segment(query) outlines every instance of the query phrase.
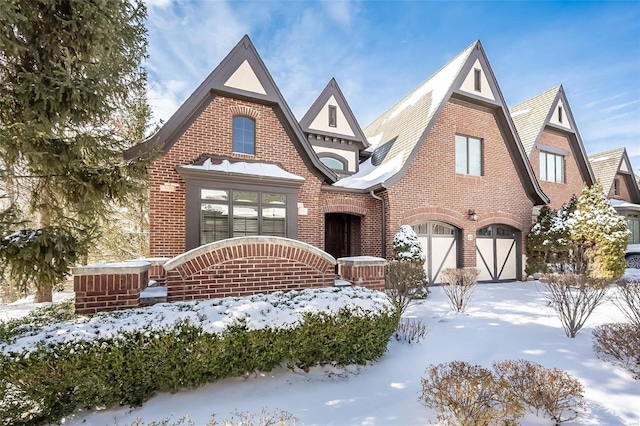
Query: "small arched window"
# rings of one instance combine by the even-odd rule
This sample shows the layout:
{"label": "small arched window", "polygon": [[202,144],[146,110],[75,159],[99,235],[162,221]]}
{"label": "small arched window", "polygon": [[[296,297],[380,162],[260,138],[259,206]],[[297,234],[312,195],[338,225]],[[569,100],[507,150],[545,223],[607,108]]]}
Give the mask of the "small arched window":
{"label": "small arched window", "polygon": [[342,171],[346,170],[346,161],[332,156],[321,156],[320,159],[321,162],[328,167],[333,170],[337,170]]}
{"label": "small arched window", "polygon": [[253,119],[243,116],[233,116],[233,152],[254,155],[255,153],[255,122]]}

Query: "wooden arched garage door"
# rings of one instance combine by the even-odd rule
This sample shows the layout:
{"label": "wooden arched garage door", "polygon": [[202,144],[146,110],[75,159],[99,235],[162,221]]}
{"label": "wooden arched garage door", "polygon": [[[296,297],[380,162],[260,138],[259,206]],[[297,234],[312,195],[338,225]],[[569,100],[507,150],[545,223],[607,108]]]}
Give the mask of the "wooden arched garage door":
{"label": "wooden arched garage door", "polygon": [[520,231],[507,225],[495,224],[478,229],[476,233],[476,267],[480,270],[479,281],[510,281],[519,279],[521,275],[521,247]]}
{"label": "wooden arched garage door", "polygon": [[457,268],[460,263],[459,257],[460,243],[460,232],[456,227],[442,222],[427,222],[411,226],[417,234],[419,241],[426,256],[426,260],[424,265],[430,284],[441,283],[440,274],[443,269],[450,268]]}

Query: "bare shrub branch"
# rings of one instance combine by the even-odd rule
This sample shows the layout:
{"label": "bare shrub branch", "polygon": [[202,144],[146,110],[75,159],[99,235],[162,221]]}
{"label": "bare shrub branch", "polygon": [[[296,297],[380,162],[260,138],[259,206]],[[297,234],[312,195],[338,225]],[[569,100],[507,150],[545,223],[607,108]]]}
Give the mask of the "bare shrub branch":
{"label": "bare shrub branch", "polygon": [[424,290],[428,293],[427,286],[428,282],[423,268],[421,264],[415,262],[401,261],[390,261],[387,268],[386,287],[386,292],[397,307],[399,312],[399,317],[403,314],[414,299],[423,297]]}
{"label": "bare shrub branch", "polygon": [[607,291],[606,282],[590,278],[584,275],[566,273],[564,274],[545,274],[541,280],[544,284],[546,291],[544,295],[550,305],[556,312],[568,337],[574,338],[583,326],[593,311],[604,301]]}
{"label": "bare shrub branch", "polygon": [[597,356],[601,359],[623,367],[632,373],[636,379],[640,380],[640,325],[636,324],[620,323],[603,324],[595,328],[593,332],[593,349]]}
{"label": "bare shrub branch", "polygon": [[617,282],[616,291],[612,297],[612,301],[621,311],[630,322],[640,328],[640,279],[628,280],[623,279],[618,281]]}
{"label": "bare shrub branch", "polygon": [[405,341],[410,344],[419,342],[424,338],[427,333],[427,329],[423,322],[419,319],[415,318],[401,318],[396,331],[395,336],[398,341]]}
{"label": "bare shrub branch", "polygon": [[450,305],[453,310],[457,312],[464,312],[468,307],[471,298],[475,290],[475,286],[479,274],[479,270],[475,268],[461,268],[457,269],[444,269],[440,275],[444,282],[443,289]]}
{"label": "bare shrub branch", "polygon": [[490,370],[478,365],[473,365],[460,361],[454,361],[449,363],[432,366],[427,370],[428,378],[422,378],[422,392],[420,400],[424,405],[435,410],[437,414],[437,421],[445,425],[475,426],[480,425],[502,425],[517,424],[517,419],[524,415],[524,408],[520,402],[514,399],[505,382],[496,379]]}
{"label": "bare shrub branch", "polygon": [[558,369],[548,369],[539,364],[522,359],[517,361],[509,360],[494,363],[493,366],[497,376],[508,383],[515,398],[527,406],[531,411],[537,415],[541,412],[558,424],[575,419],[585,407],[583,396],[584,389],[579,381],[566,372]]}

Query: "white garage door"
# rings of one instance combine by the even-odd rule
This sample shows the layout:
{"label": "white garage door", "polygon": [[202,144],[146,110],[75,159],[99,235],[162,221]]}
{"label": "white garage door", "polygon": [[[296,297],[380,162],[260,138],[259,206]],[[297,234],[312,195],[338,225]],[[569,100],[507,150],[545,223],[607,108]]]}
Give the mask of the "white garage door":
{"label": "white garage door", "polygon": [[440,283],[440,275],[441,271],[447,268],[458,268],[458,252],[459,248],[458,237],[459,233],[457,228],[442,222],[427,222],[422,224],[412,225],[414,231],[418,234],[418,238],[426,258],[424,266],[430,284]]}
{"label": "white garage door", "polygon": [[520,263],[519,249],[520,242],[519,231],[506,225],[491,225],[486,227],[478,229],[476,235],[476,267],[480,270],[479,281],[504,281],[515,280],[519,278],[518,272]]}

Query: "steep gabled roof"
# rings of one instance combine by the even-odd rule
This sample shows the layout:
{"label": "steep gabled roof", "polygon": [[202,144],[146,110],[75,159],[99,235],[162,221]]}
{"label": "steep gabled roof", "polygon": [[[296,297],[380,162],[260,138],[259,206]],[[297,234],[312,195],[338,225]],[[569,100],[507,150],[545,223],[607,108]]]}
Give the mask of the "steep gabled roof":
{"label": "steep gabled roof", "polygon": [[133,147],[125,152],[125,158],[134,158],[144,149],[158,148],[163,154],[167,152],[216,95],[223,95],[272,106],[307,167],[325,181],[335,182],[338,176],[319,160],[257,51],[249,38],[246,34],[221,62],[179,108],[157,133],[146,141]]}
{"label": "steep gabled roof", "polygon": [[614,182],[617,173],[625,175],[625,182],[630,192],[631,200],[634,203],[640,204],[640,190],[638,187],[628,155],[625,148],[619,148],[611,150],[593,155],[589,157],[589,161],[593,170],[596,179],[600,182],[602,187],[606,194],[609,194]]}
{"label": "steep gabled roof", "polygon": [[[300,122],[300,124],[304,132],[345,139],[358,142],[361,149],[366,149],[369,145],[366,138],[336,80],[332,78],[306,113]],[[334,130],[323,125],[328,118],[328,114],[322,114],[328,109],[328,105],[333,105],[337,106],[337,120],[338,124]]]}
{"label": "steep gabled roof", "polygon": [[[510,113],[524,149],[528,156],[531,156],[537,146],[541,135],[546,127],[560,132],[568,137],[570,145],[583,179],[590,186],[596,181],[589,164],[584,146],[580,136],[565,93],[562,84],[546,91],[511,108]],[[559,121],[557,116],[559,107],[564,120]]]}
{"label": "steep gabled roof", "polygon": [[[548,203],[548,199],[539,186],[527,157],[518,138],[503,97],[480,42],[476,41],[468,47],[437,72],[363,130],[372,146],[368,150],[384,149],[384,155],[375,155],[362,164],[358,173],[338,181],[334,186],[363,190],[369,190],[389,187],[401,179],[449,99],[453,97],[480,104],[495,110],[498,123],[504,130],[506,144],[521,181],[529,197],[536,205]],[[476,68],[484,70],[481,93],[474,93],[468,86]],[[374,158],[378,158],[377,164],[372,163]]]}

